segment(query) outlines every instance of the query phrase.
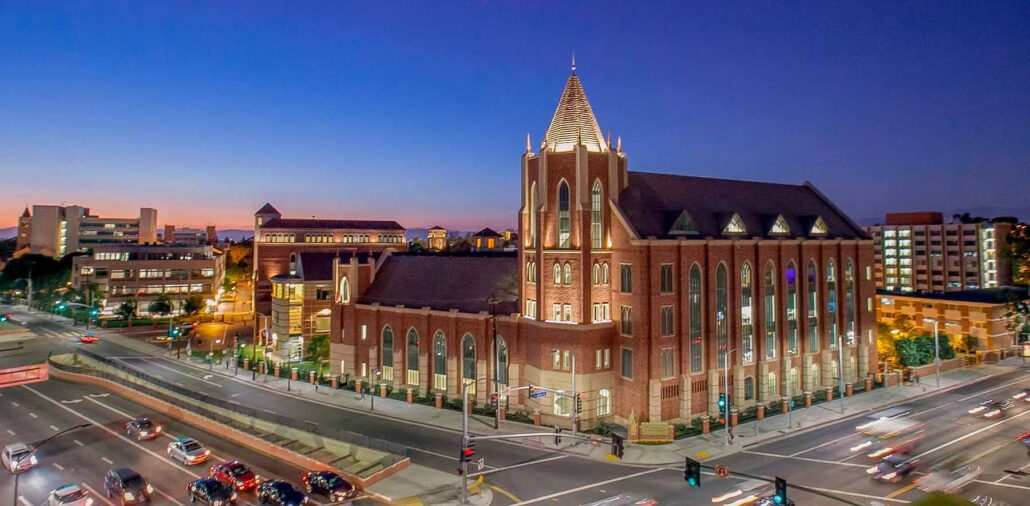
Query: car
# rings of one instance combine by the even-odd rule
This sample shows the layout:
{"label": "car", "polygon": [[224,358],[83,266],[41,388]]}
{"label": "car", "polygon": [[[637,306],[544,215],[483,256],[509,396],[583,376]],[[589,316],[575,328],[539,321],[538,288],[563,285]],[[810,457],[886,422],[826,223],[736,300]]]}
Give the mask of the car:
{"label": "car", "polygon": [[894,483],[915,470],[918,464],[918,460],[908,456],[896,454],[892,454],[883,458],[881,461],[874,466],[867,469],[866,473],[870,475],[875,479],[880,479]]}
{"label": "car", "polygon": [[737,487],[732,489],[726,493],[712,498],[711,501],[714,504],[720,504],[724,506],[738,506],[746,504],[751,504],[763,497],[774,493],[774,488],[773,484],[766,481],[755,479],[752,479],[741,482]]}
{"label": "car", "polygon": [[655,499],[642,496],[630,493],[626,493],[610,497],[585,505],[586,506],[653,506],[658,504]]}
{"label": "car", "polygon": [[131,436],[135,435],[138,440],[145,440],[157,438],[160,434],[162,430],[162,426],[156,423],[148,417],[138,417],[126,423],[126,435]]}
{"label": "car", "polygon": [[260,484],[257,489],[257,497],[259,504],[273,504],[279,506],[299,506],[307,504],[308,498],[305,494],[294,488],[292,484],[284,480],[269,480]]}
{"label": "car", "polygon": [[79,335],[79,341],[83,343],[93,343],[98,342],[99,338],[93,331],[87,331]]}
{"label": "car", "polygon": [[179,325],[179,331],[182,336],[190,336],[197,326],[191,322],[186,322]]}
{"label": "car", "polygon": [[922,431],[916,433],[908,436],[884,440],[879,440],[877,445],[871,449],[867,456],[871,458],[881,458],[893,454],[910,454],[922,440],[923,436]]}
{"label": "car", "polygon": [[755,504],[755,506],[795,506],[795,502],[791,499],[787,498],[785,502],[781,503],[776,502],[775,498],[771,496],[767,496],[759,499]]}
{"label": "car", "polygon": [[341,501],[352,498],[356,494],[356,490],[354,486],[335,473],[327,471],[315,471],[304,474],[301,478],[308,494],[319,494],[334,502]]}
{"label": "car", "polygon": [[185,465],[193,465],[202,463],[208,460],[211,452],[194,439],[186,437],[181,437],[169,443],[167,449],[169,457],[174,459]]}
{"label": "car", "polygon": [[993,418],[1003,416],[1005,411],[1011,408],[1014,404],[1011,399],[1005,399],[1003,400],[988,400],[981,403],[976,407],[968,411],[969,414],[973,414],[981,416],[985,418]]}
{"label": "car", "polygon": [[68,483],[58,487],[49,493],[45,506],[92,506],[95,500],[86,493],[78,484]]}
{"label": "car", "polygon": [[1027,402],[1030,402],[1030,388],[1026,388],[1014,395],[1013,394],[1013,399],[1021,399]]}
{"label": "car", "polygon": [[117,468],[109,471],[104,477],[104,489],[108,498],[120,498],[122,505],[149,503],[154,490],[144,477],[137,472],[129,468]]}
{"label": "car", "polygon": [[238,494],[231,486],[209,477],[195,480],[188,483],[186,489],[191,502],[199,502],[213,506],[232,505],[237,504],[238,498]]}
{"label": "car", "polygon": [[951,470],[944,469],[931,472],[915,480],[916,486],[921,490],[925,492],[942,492],[952,494],[959,492],[962,488],[975,480],[982,472],[980,466],[972,465],[966,465],[957,469]]}
{"label": "car", "polygon": [[238,461],[227,461],[225,462],[212,465],[210,469],[210,476],[219,481],[233,487],[238,491],[245,491],[254,489],[258,484],[258,476],[245,465]]}
{"label": "car", "polygon": [[2,452],[2,462],[5,468],[13,474],[27,471],[38,464],[38,460],[33,451],[26,445],[20,442],[7,445]]}

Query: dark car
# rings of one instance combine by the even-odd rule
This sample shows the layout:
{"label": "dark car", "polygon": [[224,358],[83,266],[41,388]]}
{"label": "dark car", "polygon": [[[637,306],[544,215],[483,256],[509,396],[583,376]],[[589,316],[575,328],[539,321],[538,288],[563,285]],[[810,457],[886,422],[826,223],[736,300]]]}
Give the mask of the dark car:
{"label": "dark car", "polygon": [[152,439],[157,438],[160,434],[162,430],[161,426],[150,419],[146,417],[140,417],[127,422],[126,427],[126,435],[131,436],[135,436],[137,440]]}
{"label": "dark car", "polygon": [[130,468],[119,468],[111,470],[105,475],[104,488],[108,498],[118,498],[123,505],[132,504],[149,503],[154,489],[140,474]]}
{"label": "dark car", "polygon": [[876,465],[866,470],[866,472],[876,479],[880,479],[891,482],[896,482],[916,469],[918,460],[906,455],[897,454],[893,454],[884,458]]}
{"label": "dark car", "polygon": [[351,484],[335,473],[327,471],[313,471],[301,476],[308,494],[319,494],[324,496],[331,501],[340,501],[352,498],[356,492],[355,488]]}
{"label": "dark car", "polygon": [[204,478],[192,481],[187,486],[187,493],[191,502],[199,501],[205,504],[221,506],[222,505],[233,505],[237,503],[238,495],[232,487],[213,478]]}
{"label": "dark car", "polygon": [[293,487],[293,485],[283,480],[270,480],[260,484],[257,489],[257,496],[259,504],[274,504],[280,506],[299,506],[307,504],[308,499],[306,495]]}
{"label": "dark car", "polygon": [[238,461],[227,461],[222,463],[212,465],[210,469],[210,476],[218,481],[233,487],[238,491],[245,491],[253,489],[257,486],[258,476],[246,466]]}

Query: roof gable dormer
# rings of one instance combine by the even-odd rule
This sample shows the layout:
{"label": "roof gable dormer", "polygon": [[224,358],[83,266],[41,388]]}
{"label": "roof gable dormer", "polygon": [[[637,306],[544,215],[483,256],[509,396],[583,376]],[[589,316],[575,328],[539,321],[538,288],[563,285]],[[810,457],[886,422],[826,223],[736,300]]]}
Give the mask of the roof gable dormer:
{"label": "roof gable dormer", "polygon": [[698,235],[699,231],[692,216],[685,210],[683,210],[673,223],[668,232],[671,236],[694,235]]}
{"label": "roof gable dormer", "polygon": [[746,234],[747,231],[743,220],[738,213],[734,213],[729,220],[723,230],[723,234],[732,235],[739,235]]}
{"label": "roof gable dormer", "polygon": [[828,234],[828,227],[826,223],[821,216],[817,216],[815,221],[812,226],[810,231],[810,235],[817,236],[822,236]]}
{"label": "roof gable dormer", "polygon": [[786,220],[782,214],[779,214],[775,220],[769,230],[769,235],[789,235],[791,231],[789,225]]}

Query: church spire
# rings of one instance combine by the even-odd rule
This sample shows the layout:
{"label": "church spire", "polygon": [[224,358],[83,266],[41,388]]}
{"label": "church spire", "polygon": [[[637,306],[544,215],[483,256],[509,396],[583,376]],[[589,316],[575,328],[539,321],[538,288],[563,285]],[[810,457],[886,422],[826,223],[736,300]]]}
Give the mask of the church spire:
{"label": "church spire", "polygon": [[607,148],[603,135],[588,101],[579,78],[575,72],[576,66],[573,58],[572,74],[570,74],[545,137],[547,145],[552,151],[563,152],[572,151],[576,145],[581,144],[589,151],[596,152],[604,152]]}
{"label": "church spire", "polygon": [[525,145],[527,154],[532,152],[532,151],[530,134],[531,133],[527,132],[526,137],[526,145]]}
{"label": "church spire", "polygon": [[575,51],[574,53],[573,51],[572,56],[571,74],[574,75],[576,74],[576,66]]}

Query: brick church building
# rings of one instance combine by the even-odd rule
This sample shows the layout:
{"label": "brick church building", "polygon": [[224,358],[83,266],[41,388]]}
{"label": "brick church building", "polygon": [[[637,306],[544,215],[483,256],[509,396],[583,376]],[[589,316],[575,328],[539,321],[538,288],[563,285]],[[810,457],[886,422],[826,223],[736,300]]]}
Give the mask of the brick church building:
{"label": "brick church building", "polygon": [[[332,353],[333,371],[458,398],[464,382],[480,404],[507,386],[534,384],[571,392],[574,359],[577,392],[583,395],[582,425],[589,426],[601,421],[623,423],[632,416],[643,421],[683,421],[715,412],[726,366],[732,406],[743,408],[837,385],[839,369],[850,383],[876,372],[873,264],[873,245],[862,230],[811,184],[787,185],[629,171],[627,154],[602,133],[573,67],[539,151],[534,151],[528,137],[521,163],[521,203],[517,253],[434,255],[394,253],[336,263],[337,298],[333,308]],[[574,404],[569,397],[551,396],[530,400],[523,391],[507,400],[511,410],[540,411],[546,424],[568,425]]]}

